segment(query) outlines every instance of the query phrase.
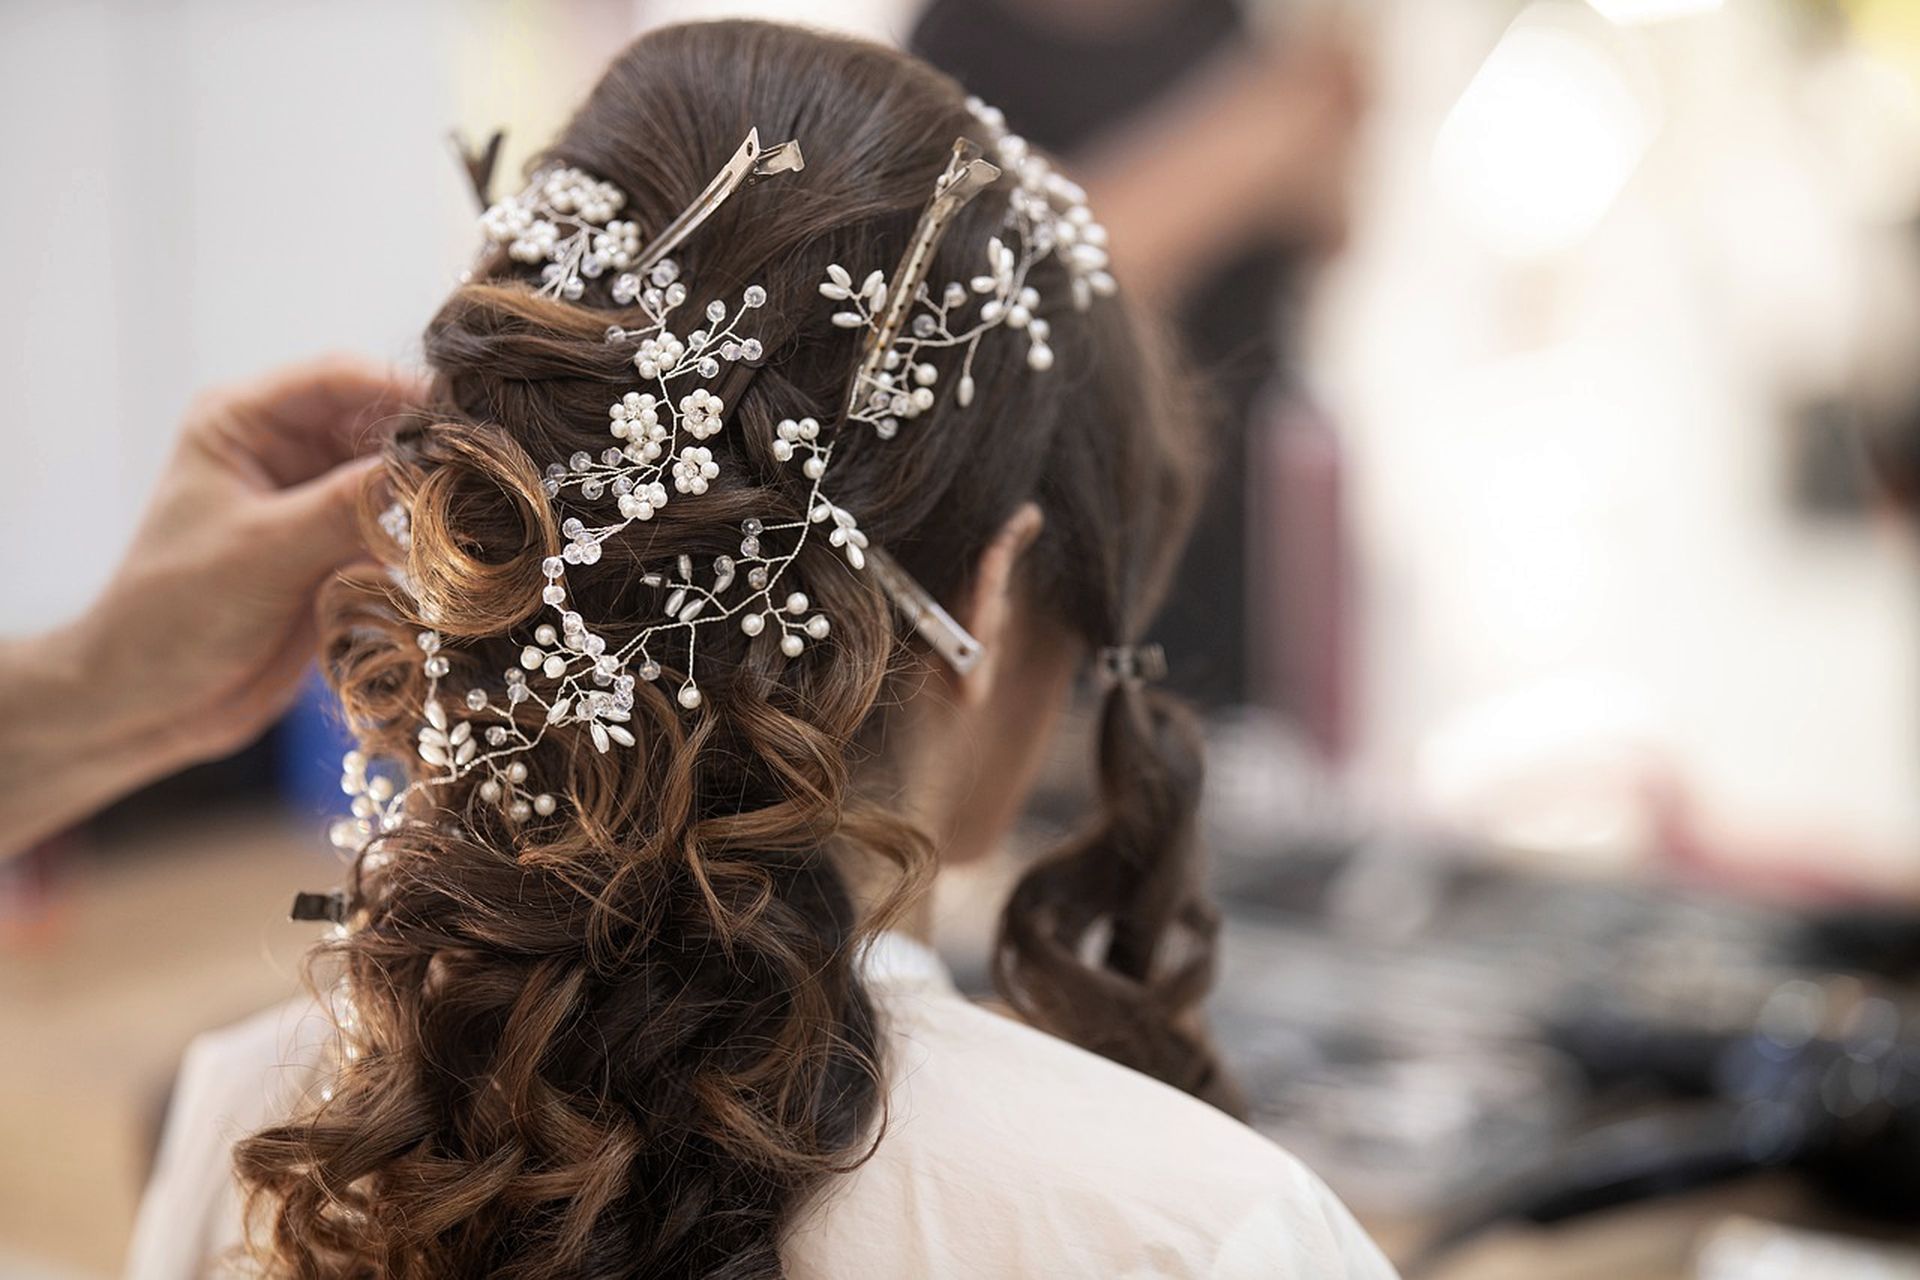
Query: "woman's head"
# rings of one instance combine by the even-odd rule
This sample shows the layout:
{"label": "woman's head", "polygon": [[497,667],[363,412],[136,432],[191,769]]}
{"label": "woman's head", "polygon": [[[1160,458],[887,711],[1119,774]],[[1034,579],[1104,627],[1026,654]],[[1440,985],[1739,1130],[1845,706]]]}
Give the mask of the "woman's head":
{"label": "woman's head", "polygon": [[[360,859],[353,930],[335,946],[354,1006],[330,1100],[245,1144],[241,1168],[271,1219],[266,1245],[282,1264],[311,1274],[775,1274],[777,1229],[810,1184],[861,1159],[881,1096],[875,1017],[853,962],[855,944],[877,921],[856,908],[846,875],[877,863],[915,876],[939,845],[986,843],[1017,805],[1031,756],[1080,654],[1137,636],[1181,540],[1192,479],[1191,407],[1172,402],[1154,352],[1121,306],[1052,317],[1053,370],[1036,375],[1013,334],[989,332],[974,360],[971,404],[946,396],[890,439],[850,422],[834,438],[832,499],[987,644],[987,661],[957,677],[922,652],[874,582],[818,538],[788,568],[832,632],[797,656],[732,626],[702,632],[698,707],[682,706],[672,677],[636,686],[629,748],[599,751],[584,729],[558,728],[524,758],[529,792],[562,798],[552,812],[511,817],[471,784],[448,787]],[[953,82],[893,52],[776,26],[719,23],[659,31],[625,50],[545,157],[618,186],[644,240],[685,210],[750,129],[803,143],[807,169],[736,193],[675,254],[701,301],[761,285],[764,362],[728,399],[712,485],[605,543],[598,563],[567,575],[568,600],[616,645],[668,608],[649,576],[661,564],[735,554],[748,516],[772,526],[809,517],[807,479],[775,457],[776,423],[810,416],[835,429],[861,349],[816,290],[829,262],[892,269],[957,138],[979,131]],[[573,301],[537,296],[533,271],[501,255],[458,291],[427,329],[435,399],[391,447],[391,485],[412,518],[404,593],[354,586],[338,593],[329,669],[371,756],[413,760],[426,679],[414,634],[429,622],[442,637],[449,689],[495,687],[526,645],[563,520],[598,514],[577,492],[542,487],[547,463],[608,446],[608,405],[635,386],[630,352],[604,340],[608,323],[632,322],[602,282]],[[1084,840],[1034,870],[1009,908],[998,965],[1006,994],[1041,1023],[1200,1093],[1224,1089],[1189,1019],[1205,970],[1171,935],[1209,931],[1185,853],[1196,774],[1183,720],[1129,681],[1108,700],[1101,731],[1107,813]],[[989,190],[958,214],[934,262],[931,280],[967,279],[1007,213],[1005,191]],[[946,777],[947,804],[899,796]]]}

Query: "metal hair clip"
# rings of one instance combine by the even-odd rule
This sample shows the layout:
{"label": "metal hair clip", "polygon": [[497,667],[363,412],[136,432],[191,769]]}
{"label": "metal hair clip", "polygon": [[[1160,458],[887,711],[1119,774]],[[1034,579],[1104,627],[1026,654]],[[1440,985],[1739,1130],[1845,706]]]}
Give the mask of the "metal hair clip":
{"label": "metal hair clip", "polygon": [[886,305],[873,324],[863,361],[850,387],[846,412],[850,417],[860,408],[903,332],[931,266],[933,256],[956,215],[973,197],[997,180],[1002,170],[984,159],[980,147],[965,137],[956,139],[949,162],[936,184],[936,191],[923,212],[907,250],[896,268],[886,296]]}
{"label": "metal hair clip", "polygon": [[348,913],[347,897],[344,892],[336,889],[325,893],[303,892],[296,893],[288,918],[294,921],[325,921],[336,924],[344,923]]}
{"label": "metal hair clip", "polygon": [[964,675],[977,664],[985,648],[890,556],[878,548],[870,547],[866,551],[867,567],[874,572],[882,587],[901,614],[956,673]]}
{"label": "metal hair clip", "polygon": [[762,149],[756,128],[750,128],[746,138],[726,164],[694,201],[664,229],[638,256],[631,269],[638,274],[644,274],[681,244],[736,191],[760,178],[804,169],[805,163],[798,140],[790,140],[771,148]]}
{"label": "metal hair clip", "polygon": [[[879,296],[863,285],[860,296],[868,302],[884,298],[878,316],[861,313],[870,331],[864,357],[849,387],[846,415],[852,421],[878,392],[889,404],[896,393],[893,378],[885,374],[902,359],[895,349],[919,300],[935,253],[958,212],[1002,175],[999,167],[983,159],[980,146],[963,137],[955,140],[952,153],[890,282],[881,281]],[[904,618],[957,673],[964,674],[977,664],[984,647],[891,557],[869,546],[865,554],[886,593]]]}

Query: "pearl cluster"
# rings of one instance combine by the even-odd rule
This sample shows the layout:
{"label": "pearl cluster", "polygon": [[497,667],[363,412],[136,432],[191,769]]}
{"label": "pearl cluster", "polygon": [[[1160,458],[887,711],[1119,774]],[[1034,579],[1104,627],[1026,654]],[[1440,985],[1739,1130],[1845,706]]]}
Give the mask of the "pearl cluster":
{"label": "pearl cluster", "polygon": [[619,188],[574,168],[562,167],[543,172],[525,191],[491,206],[481,217],[481,227],[487,242],[504,246],[509,257],[516,262],[542,265],[542,294],[577,301],[584,293],[585,281],[598,278],[609,270],[626,270],[640,256],[638,223],[614,218],[627,199]]}

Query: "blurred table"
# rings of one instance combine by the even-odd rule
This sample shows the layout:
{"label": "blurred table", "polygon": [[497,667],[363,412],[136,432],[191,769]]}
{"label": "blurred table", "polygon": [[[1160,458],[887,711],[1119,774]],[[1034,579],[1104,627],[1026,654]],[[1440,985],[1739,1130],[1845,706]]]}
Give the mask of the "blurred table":
{"label": "blurred table", "polygon": [[[326,886],[339,878],[316,823],[256,812],[206,815],[187,825],[118,832],[78,849],[57,867],[51,913],[24,930],[17,919],[0,928],[0,1275],[107,1275],[117,1273],[174,1067],[191,1036],[291,996],[300,986],[299,961],[314,929],[285,922],[285,908],[295,888]],[[1780,1178],[1601,1216],[1560,1229],[1500,1232],[1464,1250],[1426,1280],[1691,1280],[1691,1254],[1703,1233],[1732,1215],[1844,1229]],[[1008,866],[968,868],[941,887],[940,931],[965,972],[983,969],[983,942],[1012,879]],[[1368,1220],[1367,1225],[1394,1256],[1407,1256],[1425,1232],[1420,1222]]]}
{"label": "blurred table", "polygon": [[[1805,1195],[1790,1177],[1769,1175],[1735,1185],[1598,1215],[1558,1227],[1543,1229],[1513,1228],[1501,1230],[1465,1247],[1419,1280],[1695,1280],[1694,1258],[1705,1237],[1732,1219],[1753,1219],[1851,1236],[1866,1228],[1863,1224],[1836,1216]],[[1404,1258],[1417,1249],[1426,1224],[1365,1220],[1367,1227],[1395,1258]],[[1920,1226],[1903,1243],[1920,1243]]]}

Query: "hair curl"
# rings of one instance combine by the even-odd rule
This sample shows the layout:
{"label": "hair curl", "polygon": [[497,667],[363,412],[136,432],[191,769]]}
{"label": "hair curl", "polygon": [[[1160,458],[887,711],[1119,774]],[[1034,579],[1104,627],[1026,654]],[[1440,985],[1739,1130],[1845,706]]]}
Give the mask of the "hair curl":
{"label": "hair curl", "polygon": [[[777,1277],[780,1229],[814,1186],[870,1154],[884,1097],[877,1014],[852,959],[886,917],[857,910],[844,873],[857,860],[894,867],[903,902],[933,862],[927,837],[853,785],[907,670],[923,663],[870,583],[817,541],[793,568],[834,620],[833,638],[797,660],[725,627],[703,641],[701,712],[686,716],[656,684],[637,688],[632,749],[603,754],[558,732],[525,759],[535,788],[566,797],[557,814],[512,827],[473,791],[439,792],[447,811],[384,837],[355,864],[352,929],[316,952],[351,992],[329,1097],[238,1147],[261,1262],[276,1273],[305,1276]],[[953,140],[969,128],[958,86],[909,58],[872,46],[762,23],[716,23],[654,32],[623,51],[546,156],[615,181],[642,227],[660,227],[689,202],[749,126],[806,144],[806,173],[736,195],[679,255],[704,295],[765,284],[768,362],[731,402],[721,480],[617,540],[571,590],[614,642],[660,609],[641,567],[681,553],[704,558],[732,550],[743,517],[799,518],[806,491],[771,456],[776,421],[811,414],[829,421],[858,357],[843,332],[819,323],[813,285],[828,262],[894,262]],[[413,512],[405,566],[412,596],[373,576],[344,580],[329,592],[325,668],[368,755],[410,761],[424,687],[414,636],[430,611],[458,688],[487,683],[518,651],[508,634],[537,608],[540,562],[560,541],[536,462],[602,444],[607,404],[630,386],[630,367],[601,338],[621,311],[597,292],[578,305],[536,298],[521,267],[493,260],[452,296],[426,331],[433,400],[388,446],[390,488]],[[1192,418],[1123,307],[1102,306],[1055,327],[1058,370],[1036,379],[1015,355],[983,351],[969,410],[943,405],[891,441],[849,436],[835,453],[836,496],[937,595],[953,600],[996,531],[1028,500],[1047,517],[1021,583],[1039,609],[1090,645],[1132,639],[1146,622],[1183,532],[1195,480],[1182,436]],[[1103,817],[1087,837],[1032,870],[1008,904],[996,966],[1003,991],[1037,1023],[1220,1103],[1232,1098],[1195,1020],[1212,930],[1190,857],[1197,759],[1188,722],[1160,695],[1121,685],[1102,715]],[[985,196],[964,212],[934,270],[961,279],[1004,206]],[[1104,955],[1082,954],[1104,929]]]}

